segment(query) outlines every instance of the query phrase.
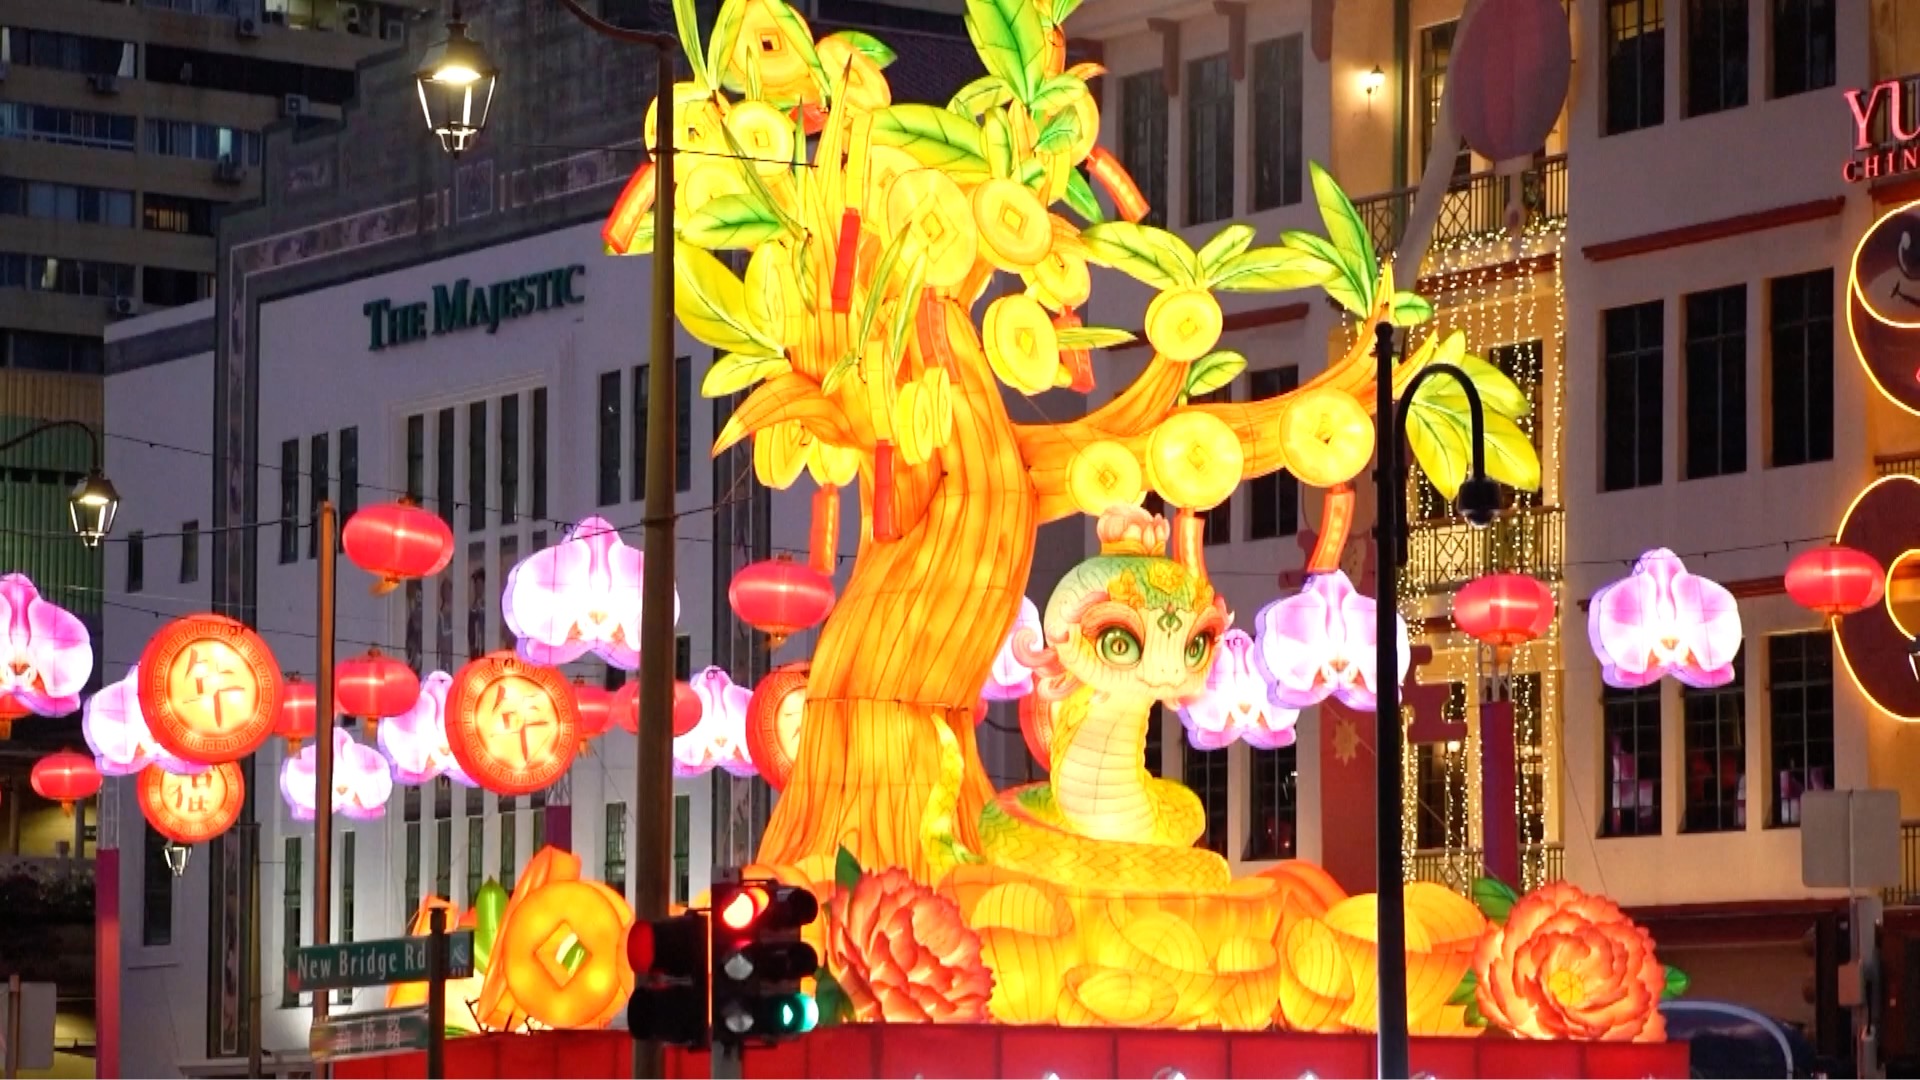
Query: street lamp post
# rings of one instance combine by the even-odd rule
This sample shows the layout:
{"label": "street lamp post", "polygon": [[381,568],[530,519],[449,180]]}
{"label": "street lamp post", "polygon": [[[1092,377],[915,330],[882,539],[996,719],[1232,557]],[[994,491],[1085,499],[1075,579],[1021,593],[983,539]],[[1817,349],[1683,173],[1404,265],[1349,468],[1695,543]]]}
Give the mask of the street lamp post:
{"label": "street lamp post", "polygon": [[102,460],[99,436],[92,427],[78,420],[64,419],[40,423],[0,443],[0,453],[53,430],[73,428],[83,431],[89,437],[92,453],[90,472],[74,487],[69,497],[70,519],[74,531],[86,547],[96,547],[111,529],[120,501],[117,491],[102,471]]}
{"label": "street lamp post", "polygon": [[1451,364],[1429,364],[1414,377],[1396,402],[1394,393],[1395,331],[1385,320],[1376,326],[1376,416],[1378,424],[1376,466],[1376,736],[1378,1075],[1383,1080],[1405,1080],[1410,1074],[1407,1005],[1401,803],[1402,769],[1397,594],[1399,571],[1406,558],[1402,448],[1408,409],[1419,386],[1430,377],[1445,374],[1461,386],[1468,401],[1471,425],[1471,469],[1456,498],[1463,518],[1476,528],[1490,524],[1497,512],[1497,490],[1484,472],[1484,411],[1478,391],[1464,371]]}

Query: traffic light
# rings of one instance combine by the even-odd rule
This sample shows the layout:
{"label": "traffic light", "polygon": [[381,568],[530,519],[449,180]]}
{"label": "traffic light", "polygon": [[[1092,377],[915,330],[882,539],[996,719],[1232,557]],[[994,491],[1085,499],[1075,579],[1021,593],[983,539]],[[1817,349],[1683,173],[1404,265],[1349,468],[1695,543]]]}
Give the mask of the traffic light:
{"label": "traffic light", "polygon": [[712,1019],[714,1040],[737,1045],[751,1041],[770,1042],[806,1033],[817,1023],[817,1008],[812,996],[799,990],[799,980],[815,975],[820,963],[815,948],[800,940],[800,929],[814,922],[820,910],[810,891],[769,881],[717,882],[712,891]]}
{"label": "traffic light", "polygon": [[702,913],[689,913],[658,921],[636,923],[630,932],[627,945],[630,961],[637,983],[627,1011],[628,1029],[635,1039],[698,1049],[709,1046],[708,1003],[708,920]]}

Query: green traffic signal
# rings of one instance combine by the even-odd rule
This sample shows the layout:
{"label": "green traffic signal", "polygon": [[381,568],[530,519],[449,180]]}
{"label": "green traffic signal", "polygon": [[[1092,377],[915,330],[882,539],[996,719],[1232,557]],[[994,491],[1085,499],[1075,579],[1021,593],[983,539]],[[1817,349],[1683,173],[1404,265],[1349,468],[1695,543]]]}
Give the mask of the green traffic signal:
{"label": "green traffic signal", "polygon": [[797,993],[779,1004],[779,1032],[785,1034],[804,1034],[814,1029],[818,1021],[818,1005],[811,994]]}

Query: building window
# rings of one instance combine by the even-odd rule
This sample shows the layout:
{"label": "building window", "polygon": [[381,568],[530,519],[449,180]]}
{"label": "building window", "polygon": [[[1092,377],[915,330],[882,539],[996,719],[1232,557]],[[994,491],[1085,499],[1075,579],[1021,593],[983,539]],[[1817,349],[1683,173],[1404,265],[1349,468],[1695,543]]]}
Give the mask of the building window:
{"label": "building window", "polygon": [[[692,438],[691,427],[693,386],[691,357],[683,356],[676,359],[675,386],[676,490],[681,493],[690,492],[692,483]],[[636,433],[636,443],[644,440]],[[636,418],[636,432],[641,422]]]}
{"label": "building window", "polygon": [[1740,831],[1746,827],[1746,763],[1744,709],[1744,653],[1734,658],[1734,679],[1724,686],[1708,689],[1682,687],[1684,767],[1686,790],[1684,832]]}
{"label": "building window", "polygon": [[1603,135],[1619,134],[1658,125],[1664,120],[1665,29],[1663,8],[1668,0],[1609,0],[1606,6],[1607,28],[1606,90]]}
{"label": "building window", "polygon": [[1186,225],[1193,225],[1223,220],[1234,216],[1234,88],[1226,54],[1189,61],[1182,91],[1185,102]]}
{"label": "building window", "polygon": [[104,373],[104,343],[98,335],[88,336],[19,330],[0,330],[0,363],[12,368],[63,373],[99,375]]}
{"label": "building window", "polygon": [[451,528],[454,522],[455,494],[455,409],[443,408],[436,414],[436,480],[435,495],[439,514],[444,522]]}
{"label": "building window", "polygon": [[501,525],[516,523],[520,476],[519,394],[509,394],[499,400],[499,442],[500,446],[499,479],[499,512]]}
{"label": "building window", "polygon": [[[340,862],[339,927],[337,941],[341,943],[354,942],[355,910],[356,838],[354,831],[346,831],[341,834]],[[343,1004],[351,1004],[354,997],[353,989],[341,989],[336,996],[336,1001]]]}
{"label": "building window", "polygon": [[108,298],[134,296],[135,270],[131,265],[101,261],[17,253],[0,253],[0,287],[33,291]]}
{"label": "building window", "polygon": [[483,400],[470,403],[468,407],[467,447],[469,531],[480,531],[486,528],[488,481],[487,456],[487,403]]}
{"label": "building window", "polygon": [[1427,743],[1411,746],[1414,758],[1416,803],[1414,826],[1416,850],[1444,849],[1447,845],[1446,833],[1448,796],[1447,787],[1447,752],[1444,745]]}
{"label": "building window", "polygon": [[215,233],[217,203],[210,200],[149,192],[142,195],[142,225],[146,230],[212,237]]}
{"label": "building window", "polygon": [[604,807],[603,870],[602,881],[617,893],[626,897],[627,863],[627,838],[626,807],[625,803],[609,803]]}
{"label": "building window", "polygon": [[1630,689],[1604,687],[1601,698],[1607,777],[1600,833],[1601,837],[1657,836],[1662,830],[1660,799],[1661,779],[1661,683]]}
{"label": "building window", "polygon": [[[146,78],[156,83],[267,97],[299,95],[318,103],[337,106],[344,105],[354,92],[354,74],[351,68],[321,67],[270,59],[245,52],[218,51],[147,44]],[[299,0],[289,3],[276,1],[266,4],[268,11],[286,15],[288,8],[333,12],[336,8]],[[306,25],[323,30],[328,28],[323,18],[316,17]]]}
{"label": "building window", "polygon": [[1251,749],[1248,754],[1250,775],[1248,814],[1248,828],[1244,856],[1248,860],[1290,859],[1296,856],[1297,784],[1297,748],[1292,745],[1275,749]]}
{"label": "building window", "polygon": [[[1249,538],[1257,540],[1296,535],[1299,527],[1299,482],[1289,471],[1281,470],[1248,481]],[[1296,389],[1299,383],[1299,372],[1296,366],[1252,371],[1249,376],[1251,400],[1262,401]]]}
{"label": "building window", "polygon": [[674,846],[673,850],[674,884],[673,901],[678,904],[688,904],[690,895],[691,838],[691,797],[684,794],[676,794],[674,798]]}
{"label": "building window", "polygon": [[309,494],[310,515],[307,554],[308,558],[316,558],[321,535],[320,510],[321,504],[331,498],[331,485],[329,473],[330,451],[328,434],[322,433],[311,437],[309,462],[311,482]]}
{"label": "building window", "polygon": [[1770,821],[1771,825],[1797,827],[1801,820],[1801,797],[1805,792],[1833,790],[1835,774],[1832,635],[1824,630],[1775,636],[1768,638],[1770,767],[1773,778]]}
{"label": "building window", "polygon": [[1229,752],[1225,749],[1209,751],[1198,750],[1183,740],[1183,783],[1200,798],[1206,817],[1206,830],[1196,845],[1224,856],[1227,852],[1230,808],[1228,773]]}
{"label": "building window", "polygon": [[[1233,509],[1231,496],[1202,515],[1202,540],[1205,545],[1231,544],[1233,529]],[[1215,392],[1191,398],[1193,404],[1219,403],[1232,403],[1231,387],[1223,387]]]}
{"label": "building window", "polygon": [[1772,96],[1778,98],[1831,87],[1836,84],[1836,0],[1770,0],[1772,56],[1771,60]]}
{"label": "building window", "polygon": [[144,589],[144,532],[140,530],[132,530],[126,538],[126,582],[125,591],[129,593],[138,593]]}
{"label": "building window", "polygon": [[1254,147],[1252,208],[1257,211],[1295,204],[1302,200],[1303,52],[1300,34],[1258,43],[1255,47],[1252,98]]}
{"label": "building window", "polygon": [[[1421,160],[1423,170],[1433,150],[1433,136],[1438,124],[1443,106],[1445,82],[1458,26],[1457,20],[1426,27],[1421,32],[1420,74]],[[1463,142],[1456,154],[1452,172],[1456,179],[1470,175],[1472,168],[1472,154]]]}
{"label": "building window", "polygon": [[517,797],[501,796],[498,803],[500,820],[499,869],[498,880],[510,893],[514,887],[517,871],[516,845],[517,841]]}
{"label": "building window", "polygon": [[[466,882],[466,904],[470,909],[476,903],[479,892],[483,885],[485,820],[483,816],[474,815],[467,818]],[[473,789],[473,793],[478,793],[480,789]]]}
{"label": "building window", "polygon": [[1741,285],[1686,296],[1685,409],[1685,479],[1694,479],[1739,473],[1746,469],[1746,289]]}
{"label": "building window", "polygon": [[434,869],[434,897],[451,898],[453,833],[452,825],[451,780],[443,776],[435,779],[433,787],[435,836]]}
{"label": "building window", "polygon": [[127,152],[135,151],[137,126],[133,116],[25,103],[0,103],[0,139],[35,141]]}
{"label": "building window", "polygon": [[181,524],[181,553],[179,575],[179,582],[185,584],[197,582],[199,574],[199,521],[191,520]]}
{"label": "building window", "polygon": [[[167,840],[143,820],[142,883],[142,944],[150,948],[171,945],[172,914],[175,878],[166,860]],[[297,943],[297,922],[292,940]]]}
{"label": "building window", "polygon": [[262,139],[259,133],[188,121],[147,119],[145,152],[163,156],[180,157],[211,162],[226,161],[256,167],[261,164]]}
{"label": "building window", "polygon": [[38,219],[129,227],[133,224],[133,192],[70,184],[0,177],[0,215],[21,216]]}
{"label": "building window", "polygon": [[1603,441],[1603,491],[1615,491],[1661,484],[1663,468],[1663,302],[1655,301],[1634,306],[1607,310],[1603,317],[1604,342],[1602,423]]}
{"label": "building window", "polygon": [[298,440],[290,439],[282,442],[280,473],[281,491],[279,533],[279,561],[283,564],[292,563],[298,559],[298,536],[300,461]]}
{"label": "building window", "polygon": [[529,848],[530,853],[537,853],[547,846],[546,823],[546,791],[542,790],[530,794],[530,810],[531,842]]}
{"label": "building window", "polygon": [[1685,29],[1687,94],[1686,116],[1693,117],[1740,107],[1747,103],[1748,73],[1748,0],[1688,0]]}
{"label": "building window", "polygon": [[1156,68],[1124,77],[1120,82],[1122,102],[1120,144],[1120,160],[1150,208],[1142,223],[1159,227],[1166,226],[1167,160],[1169,155],[1168,126],[1169,101],[1161,69]]}
{"label": "building window", "polygon": [[530,440],[531,446],[531,497],[530,516],[536,521],[545,520],[548,511],[547,498],[547,390],[542,387],[533,390],[532,399]]}
{"label": "building window", "polygon": [[[300,945],[303,938],[303,924],[304,872],[301,837],[291,836],[284,839],[283,896],[283,949],[289,952]],[[300,994],[288,993],[283,996],[283,1008],[299,1005]]]}
{"label": "building window", "polygon": [[149,305],[156,307],[177,307],[203,300],[213,295],[213,275],[187,270],[147,266],[141,272],[141,299]]}
{"label": "building window", "polygon": [[1833,346],[1834,290],[1833,271],[1829,268],[1769,282],[1770,356],[1770,407],[1771,465],[1788,466],[1832,459],[1834,428],[1834,377]]}
{"label": "building window", "polygon": [[339,452],[340,519],[343,524],[357,512],[359,490],[358,467],[358,427],[348,427],[339,432],[340,443]]}
{"label": "building window", "polygon": [[420,822],[422,797],[419,786],[409,785],[403,788],[403,818],[405,825],[404,902],[401,925],[410,927],[421,905],[422,828]]}
{"label": "building window", "polygon": [[0,27],[0,61],[24,67],[37,67],[80,74],[108,75],[131,79],[135,77],[137,47],[133,43],[64,32],[16,27]]}
{"label": "building window", "polygon": [[[620,503],[620,485],[619,481],[622,423],[620,411],[620,370],[602,373],[599,380],[598,418],[598,505],[604,507]],[[638,438],[635,443],[644,443],[644,438]]]}
{"label": "building window", "polygon": [[425,445],[425,420],[424,415],[416,414],[408,417],[406,424],[406,480],[405,497],[416,504],[424,501]]}

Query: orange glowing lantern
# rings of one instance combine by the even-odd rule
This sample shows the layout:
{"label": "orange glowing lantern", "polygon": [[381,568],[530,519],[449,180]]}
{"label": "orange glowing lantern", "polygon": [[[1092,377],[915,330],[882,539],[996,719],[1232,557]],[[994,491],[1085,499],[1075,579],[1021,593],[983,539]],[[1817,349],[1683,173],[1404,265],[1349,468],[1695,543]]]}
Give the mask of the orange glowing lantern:
{"label": "orange glowing lantern", "polygon": [[140,773],[137,782],[138,799],[146,820],[164,837],[182,844],[200,843],[222,834],[236,822],[245,800],[244,778],[238,765],[227,761],[199,774],[184,776],[168,772],[157,765],[149,766]]}
{"label": "orange glowing lantern", "polygon": [[1853,548],[1832,544],[1800,555],[1791,561],[1785,575],[1785,588],[1795,602],[1826,617],[1830,622],[1877,604],[1885,594],[1885,571],[1872,556]]}
{"label": "orange glowing lantern", "polygon": [[497,793],[509,795],[529,794],[546,789],[567,772],[579,748],[579,714],[571,686],[556,669],[529,663],[512,652],[494,652],[468,663],[456,674],[448,693],[447,732],[449,747],[464,773],[482,786]]}
{"label": "orange glowing lantern", "polygon": [[64,813],[71,817],[74,804],[91,797],[99,791],[102,782],[100,773],[92,757],[68,750],[62,750],[42,758],[32,767],[30,779],[33,790],[43,798],[59,802]]}
{"label": "orange glowing lantern", "polygon": [[770,647],[777,648],[792,634],[819,624],[832,608],[834,597],[832,580],[811,567],[796,563],[784,553],[777,557],[748,565],[736,574],[729,588],[729,601],[735,612],[743,621],[768,634]]}
{"label": "orange glowing lantern", "polygon": [[1478,641],[1492,646],[1503,658],[1515,648],[1538,638],[1551,627],[1556,609],[1552,591],[1536,578],[1523,574],[1501,573],[1477,578],[1459,591],[1454,601],[1454,620],[1461,630]]}
{"label": "orange glowing lantern", "polygon": [[579,717],[579,732],[582,743],[602,735],[613,725],[616,706],[616,695],[612,692],[577,679],[573,684],[574,701]]}
{"label": "orange glowing lantern", "polygon": [[[677,739],[687,735],[697,727],[703,714],[702,701],[689,683],[675,680],[673,691],[673,737]],[[628,733],[638,734],[639,728],[638,681],[628,683],[613,695],[612,721]]]}
{"label": "orange glowing lantern", "polygon": [[454,551],[454,538],[448,525],[439,515],[406,501],[362,507],[348,521],[342,531],[342,547],[351,562],[379,578],[371,589],[376,596],[392,591],[403,580],[433,576],[448,567]]}
{"label": "orange glowing lantern", "polygon": [[317,729],[317,695],[315,686],[294,675],[289,677],[284,685],[281,706],[273,732],[286,740],[290,751],[297,751],[305,740],[313,737]]}
{"label": "orange glowing lantern", "polygon": [[235,761],[257,750],[271,734],[278,718],[285,683],[272,653],[258,635],[240,622],[219,615],[205,614],[180,618],[166,625],[150,639],[139,661],[138,699],[155,741],[171,754],[191,763],[212,764]]}
{"label": "orange glowing lantern", "polygon": [[783,790],[798,758],[799,744],[810,664],[805,661],[777,668],[764,677],[755,688],[747,710],[745,737],[749,758],[759,773],[776,792]]}

